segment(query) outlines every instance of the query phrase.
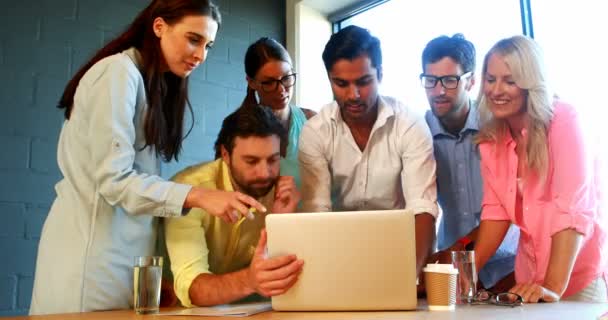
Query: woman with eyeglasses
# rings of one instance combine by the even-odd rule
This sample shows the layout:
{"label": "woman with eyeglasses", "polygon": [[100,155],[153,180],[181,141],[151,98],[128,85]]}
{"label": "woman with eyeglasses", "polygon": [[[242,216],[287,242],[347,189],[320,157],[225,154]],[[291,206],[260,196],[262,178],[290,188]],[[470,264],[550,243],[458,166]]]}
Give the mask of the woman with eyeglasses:
{"label": "woman with eyeglasses", "polygon": [[247,93],[243,105],[261,105],[271,108],[273,112],[288,131],[288,143],[281,148],[281,157],[280,175],[293,176],[298,187],[300,183],[297,157],[298,149],[298,142],[301,130],[306,120],[317,114],[313,111],[290,104],[296,79],[296,74],[293,69],[292,62],[288,52],[281,44],[272,38],[262,37],[248,47],[245,57],[245,71],[248,84]]}
{"label": "woman with eyeglasses", "polygon": [[479,104],[481,123],[478,140],[481,157],[481,170],[484,183],[481,224],[475,251],[478,270],[487,262],[501,242],[511,222],[520,227],[520,237],[515,266],[516,285],[509,291],[521,296],[525,302],[572,300],[592,302],[608,302],[608,258],[606,214],[602,200],[598,157],[593,154],[590,141],[584,137],[582,122],[574,107],[561,101],[549,91],[540,48],[532,39],[524,36],[516,36],[498,41],[484,58]]}

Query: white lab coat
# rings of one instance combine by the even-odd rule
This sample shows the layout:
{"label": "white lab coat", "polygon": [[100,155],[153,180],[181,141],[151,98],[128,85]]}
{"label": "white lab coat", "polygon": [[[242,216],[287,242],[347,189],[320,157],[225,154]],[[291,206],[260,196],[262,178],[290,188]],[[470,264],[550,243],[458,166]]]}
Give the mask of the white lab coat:
{"label": "white lab coat", "polygon": [[135,256],[155,254],[157,216],[180,216],[184,200],[191,187],[166,181],[159,177],[160,161],[152,147],[144,147],[143,122],[147,105],[143,79],[138,68],[140,56],[133,48],[99,61],[85,75],[80,82],[74,98],[74,106],[70,120],[64,122],[58,145],[58,163],[64,178],[56,185],[56,197],[44,225],[40,240],[30,314],[68,313],[131,308],[133,303],[133,261]]}

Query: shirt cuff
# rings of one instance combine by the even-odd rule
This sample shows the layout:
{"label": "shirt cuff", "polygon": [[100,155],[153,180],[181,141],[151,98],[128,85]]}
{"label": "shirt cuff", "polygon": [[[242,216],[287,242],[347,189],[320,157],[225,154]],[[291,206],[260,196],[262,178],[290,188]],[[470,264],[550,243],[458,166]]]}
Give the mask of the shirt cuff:
{"label": "shirt cuff", "polygon": [[168,196],[164,208],[163,217],[178,217],[184,214],[183,208],[186,198],[188,194],[191,190],[193,186],[184,184],[174,183],[174,187],[170,188]]}
{"label": "shirt cuff", "polygon": [[591,234],[594,224],[592,220],[586,215],[582,213],[577,213],[559,212],[556,216],[552,217],[551,222],[551,228],[550,233],[552,237],[554,234],[567,229],[573,229],[578,232],[586,236],[587,235]]}
{"label": "shirt cuff", "polygon": [[436,202],[424,199],[413,200],[407,201],[406,208],[410,210],[416,215],[424,213],[428,213],[436,219],[438,216],[438,207]]}
{"label": "shirt cuff", "polygon": [[507,213],[501,205],[490,205],[484,204],[483,206],[482,204],[482,209],[481,220],[511,220]]}

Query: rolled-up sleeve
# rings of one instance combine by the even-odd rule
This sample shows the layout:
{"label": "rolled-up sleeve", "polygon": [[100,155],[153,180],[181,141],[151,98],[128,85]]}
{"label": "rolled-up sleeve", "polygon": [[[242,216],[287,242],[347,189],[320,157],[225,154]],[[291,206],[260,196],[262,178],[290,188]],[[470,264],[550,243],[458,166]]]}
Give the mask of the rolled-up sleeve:
{"label": "rolled-up sleeve", "polygon": [[415,214],[428,213],[437,218],[438,214],[436,178],[436,164],[433,152],[433,143],[432,136],[426,122],[419,118],[411,125],[400,140],[401,146],[401,153],[402,169],[401,176],[403,195],[406,202],[406,209],[412,210]]}
{"label": "rolled-up sleeve", "polygon": [[209,252],[206,241],[204,228],[202,226],[201,222],[204,211],[200,209],[192,209],[185,217],[177,218],[165,219],[166,244],[171,263],[171,270],[174,276],[174,287],[176,294],[183,306],[188,307],[193,307],[189,295],[189,290],[194,280],[199,274],[210,273],[208,261],[208,256]]}
{"label": "rolled-up sleeve", "polygon": [[87,101],[92,104],[90,116],[96,121],[90,121],[90,125],[88,135],[95,139],[95,147],[91,149],[92,157],[97,169],[94,173],[94,178],[97,182],[99,192],[110,205],[122,207],[125,211],[131,214],[150,214],[163,217],[180,216],[185,199],[191,188],[190,186],[167,181],[156,175],[139,172],[134,168],[136,131],[135,125],[137,94],[138,90],[143,90],[142,86],[141,77],[135,66],[122,61],[118,60],[109,63],[100,75],[89,83]]}
{"label": "rolled-up sleeve", "polygon": [[480,148],[482,159],[480,165],[481,174],[483,182],[483,196],[481,206],[481,220],[511,220],[511,218],[508,214],[497,195],[493,185],[492,176],[488,166],[488,162],[492,161],[487,154],[483,153],[486,146],[481,145]]}
{"label": "rolled-up sleeve", "polygon": [[304,126],[300,136],[298,158],[300,174],[302,202],[301,211],[308,212],[322,212],[331,211],[332,207],[331,198],[331,178],[328,160],[325,153],[324,141],[319,132],[314,129],[309,121]]}
{"label": "rolled-up sleeve", "polygon": [[556,113],[551,128],[549,139],[550,143],[549,150],[553,165],[551,182],[552,196],[553,194],[552,204],[554,216],[550,217],[551,229],[551,235],[566,229],[572,229],[584,235],[590,235],[596,219],[598,202],[597,196],[594,158],[591,151],[588,147],[588,142],[584,137],[579,118],[574,109],[566,108]]}
{"label": "rolled-up sleeve", "polygon": [[[189,294],[190,288],[194,280],[198,275],[206,273],[211,273],[208,260],[209,256],[209,251],[206,239],[206,231],[203,226],[203,218],[207,214],[204,210],[197,208],[192,208],[185,217],[177,218],[165,219],[165,234],[167,250],[171,263],[171,268],[174,278],[174,288],[177,296],[184,307],[193,307]],[[207,178],[204,171],[199,169],[205,164],[185,168],[172,178],[172,181],[188,185],[204,187],[211,189],[215,188]]]}

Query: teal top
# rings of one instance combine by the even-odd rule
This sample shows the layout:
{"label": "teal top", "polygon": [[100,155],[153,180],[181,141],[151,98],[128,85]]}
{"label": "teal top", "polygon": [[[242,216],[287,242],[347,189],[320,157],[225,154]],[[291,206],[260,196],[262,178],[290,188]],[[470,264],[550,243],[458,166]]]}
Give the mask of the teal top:
{"label": "teal top", "polygon": [[302,109],[296,106],[291,106],[290,114],[288,138],[288,144],[285,158],[281,159],[280,168],[281,175],[293,176],[297,187],[300,188],[300,179],[298,161],[298,144],[301,131],[307,119],[305,114]]}

